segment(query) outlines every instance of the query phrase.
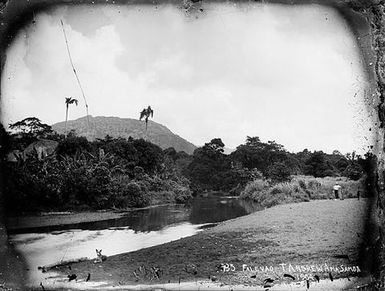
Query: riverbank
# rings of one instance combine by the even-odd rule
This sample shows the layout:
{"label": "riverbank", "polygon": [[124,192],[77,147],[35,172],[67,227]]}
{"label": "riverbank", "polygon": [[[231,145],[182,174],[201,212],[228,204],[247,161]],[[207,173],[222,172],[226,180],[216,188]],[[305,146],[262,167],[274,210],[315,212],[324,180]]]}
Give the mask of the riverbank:
{"label": "riverbank", "polygon": [[[147,284],[169,284],[182,282],[211,281],[216,284],[233,285],[261,285],[265,279],[273,280],[270,285],[293,280],[284,274],[292,275],[296,281],[307,279],[314,285],[318,279],[345,278],[364,275],[367,267],[359,258],[360,246],[365,240],[364,228],[368,205],[368,199],[348,199],[344,200],[322,200],[303,203],[281,205],[228,221],[190,237],[133,252],[112,256],[102,263],[96,263],[92,260],[71,265],[71,271],[67,266],[56,269],[62,275],[55,278],[56,282],[68,280],[67,275],[76,274],[80,284],[89,275],[92,284],[105,282],[108,286],[115,286]],[[76,288],[76,284],[70,286]]]}
{"label": "riverbank", "polygon": [[133,211],[148,209],[156,207],[169,205],[171,204],[160,204],[139,208],[131,208],[116,210],[87,211],[76,212],[76,211],[38,213],[34,214],[11,216],[6,216],[6,227],[9,232],[22,232],[26,230],[45,227],[84,223],[108,220],[113,219],[118,219],[126,215],[130,212]]}
{"label": "riverbank", "polygon": [[262,179],[257,179],[248,183],[245,188],[240,194],[241,199],[251,200],[265,207],[270,207],[282,204],[290,203],[307,202],[312,200],[331,199],[335,198],[333,187],[338,184],[342,187],[337,197],[350,198],[366,197],[366,193],[361,189],[364,189],[364,180],[353,181],[345,177],[330,177],[316,178],[311,176],[297,175],[292,177],[290,181],[275,183]]}
{"label": "riverbank", "polygon": [[124,213],[119,211],[102,211],[98,212],[92,211],[94,212],[61,212],[55,213],[55,212],[44,214],[35,214],[23,216],[6,217],[6,225],[8,231],[22,230],[32,228],[70,224],[80,223],[94,221],[99,221],[111,219],[116,219],[124,216]]}
{"label": "riverbank", "polygon": [[[245,200],[254,201],[262,207],[270,207],[282,204],[302,202],[307,202],[313,200],[334,198],[332,188],[335,183],[340,183],[343,187],[343,193],[345,198],[356,198],[357,192],[360,186],[361,181],[352,181],[344,177],[334,177],[316,178],[309,176],[302,176],[298,175],[293,177],[292,181],[270,185],[267,181],[257,180],[249,183],[242,195],[238,196],[232,196],[228,193],[219,191],[210,191],[201,193],[199,197],[219,196],[231,198],[234,197]],[[20,215],[7,215],[6,220],[6,225],[9,232],[22,232],[29,229],[34,229],[51,226],[55,226],[100,221],[120,218],[131,211],[141,210],[161,206],[170,205],[176,203],[166,203],[160,199],[158,203],[144,207],[100,210],[79,211],[74,210],[61,212],[44,212]]]}

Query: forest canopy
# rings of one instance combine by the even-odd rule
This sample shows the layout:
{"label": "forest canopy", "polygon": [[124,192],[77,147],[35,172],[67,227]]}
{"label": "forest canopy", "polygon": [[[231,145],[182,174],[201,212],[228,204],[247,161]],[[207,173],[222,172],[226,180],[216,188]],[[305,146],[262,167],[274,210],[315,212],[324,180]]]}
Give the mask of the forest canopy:
{"label": "forest canopy", "polygon": [[364,178],[368,168],[368,161],[374,157],[369,153],[362,157],[353,152],[343,155],[337,150],[330,154],[319,151],[310,151],[306,149],[297,153],[288,152],[284,146],[273,141],[264,142],[258,137],[247,136],[244,143],[239,145],[231,154],[225,154],[225,145],[220,138],[214,138],[198,148],[190,155],[182,151],[178,152],[172,147],[164,149],[144,139],[125,138],[114,138],[107,135],[104,139],[88,140],[72,131],[65,136],[57,133],[48,125],[43,123],[36,117],[30,117],[10,125],[10,132],[1,127],[1,160],[6,203],[8,211],[33,211],[45,209],[90,209],[141,207],[161,203],[184,203],[194,195],[209,191],[219,191],[233,195],[240,195],[247,185],[257,180],[265,181],[271,186],[290,181],[296,176],[301,175],[312,176],[316,178],[331,177],[345,177],[353,182]]}

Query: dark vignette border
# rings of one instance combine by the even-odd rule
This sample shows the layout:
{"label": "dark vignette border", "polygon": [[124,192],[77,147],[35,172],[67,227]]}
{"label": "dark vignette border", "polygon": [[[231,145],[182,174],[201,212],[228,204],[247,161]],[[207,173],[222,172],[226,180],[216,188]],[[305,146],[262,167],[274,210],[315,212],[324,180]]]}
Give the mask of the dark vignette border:
{"label": "dark vignette border", "polygon": [[[385,0],[253,0],[242,0],[233,2],[239,3],[256,2],[291,5],[319,4],[335,9],[348,24],[355,38],[365,65],[365,72],[371,85],[371,90],[378,96],[372,95],[365,101],[367,107],[371,106],[372,102],[379,99],[377,110],[379,124],[372,124],[377,131],[377,143],[372,147],[376,156],[366,170],[368,176],[366,188],[373,198],[373,204],[368,209],[366,225],[366,234],[367,240],[361,247],[361,263],[369,270],[374,279],[372,284],[366,287],[372,290],[385,290],[385,208],[385,158],[384,137],[385,115]],[[202,1],[213,3],[229,2],[225,0],[98,0],[0,0],[0,69],[2,73],[6,59],[6,51],[13,41],[19,30],[28,25],[33,21],[34,14],[52,9],[59,5],[78,5],[82,4],[97,5],[105,4],[118,5],[147,4],[151,5],[166,4],[173,4],[193,16],[201,11]],[[6,231],[3,221],[4,210],[2,202],[1,169],[1,160],[0,163],[0,281],[7,280],[7,286],[11,286],[17,290],[22,289],[25,276],[23,269],[24,259],[8,244]]]}

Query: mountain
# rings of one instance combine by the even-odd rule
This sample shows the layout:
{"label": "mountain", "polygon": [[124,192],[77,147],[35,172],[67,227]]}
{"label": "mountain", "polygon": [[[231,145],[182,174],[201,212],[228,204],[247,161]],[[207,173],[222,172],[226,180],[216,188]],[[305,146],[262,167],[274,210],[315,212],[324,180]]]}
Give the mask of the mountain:
{"label": "mountain", "polygon": [[[88,140],[103,139],[107,134],[115,138],[119,137],[126,138],[130,136],[136,139],[145,138],[145,122],[129,118],[107,117],[99,116],[95,117],[89,116],[89,130],[87,123],[87,117],[83,117],[75,120],[68,121],[67,126],[67,131],[74,130],[78,136],[85,136]],[[158,123],[152,121],[148,121],[147,140],[159,146],[163,149],[170,147],[174,147],[176,151],[184,151],[191,155],[196,148],[196,146],[172,132],[166,127]],[[59,133],[64,134],[65,126],[65,122],[60,122],[52,125],[52,128]]]}

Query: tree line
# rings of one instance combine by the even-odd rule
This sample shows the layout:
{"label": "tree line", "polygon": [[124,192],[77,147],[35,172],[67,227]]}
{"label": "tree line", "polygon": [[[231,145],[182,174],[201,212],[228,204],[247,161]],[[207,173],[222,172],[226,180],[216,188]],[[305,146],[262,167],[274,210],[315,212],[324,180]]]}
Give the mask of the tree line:
{"label": "tree line", "polygon": [[[161,203],[184,203],[194,195],[206,191],[220,191],[235,195],[239,195],[248,183],[256,179],[265,179],[273,183],[289,181],[293,175],[310,175],[315,177],[344,176],[352,180],[357,180],[363,177],[367,167],[367,161],[373,157],[369,153],[363,157],[352,153],[344,155],[337,151],[330,154],[319,151],[310,151],[306,149],[297,153],[290,153],[281,145],[273,141],[262,142],[259,137],[249,137],[230,154],[224,154],[224,144],[220,138],[215,138],[196,149],[192,155],[182,152],[177,152],[174,148],[162,149],[158,146],[143,139],[105,137],[91,141],[72,132],[61,135],[53,131],[49,125],[43,123],[37,118],[31,117],[10,125],[10,132],[1,127],[0,136],[2,143],[0,149],[4,196],[8,211],[79,209],[90,209],[140,207]],[[54,154],[41,158],[34,152],[19,157],[16,161],[9,161],[9,154],[16,151],[22,152],[32,143],[41,140],[49,140],[58,142]]]}
{"label": "tree line", "polygon": [[273,141],[262,142],[259,137],[249,137],[248,135],[244,144],[239,145],[234,152],[228,155],[224,154],[224,144],[220,138],[213,139],[202,147],[196,149],[186,170],[186,174],[189,178],[193,186],[200,190],[232,191],[238,195],[248,181],[255,179],[266,179],[273,183],[278,182],[289,181],[293,175],[307,175],[315,177],[338,176],[343,176],[355,181],[360,179],[363,176],[366,165],[368,159],[373,159],[372,155],[369,153],[362,157],[354,153],[355,152],[344,155],[335,150],[331,155],[321,151],[310,151],[306,149],[297,153],[290,153],[283,146]]}

